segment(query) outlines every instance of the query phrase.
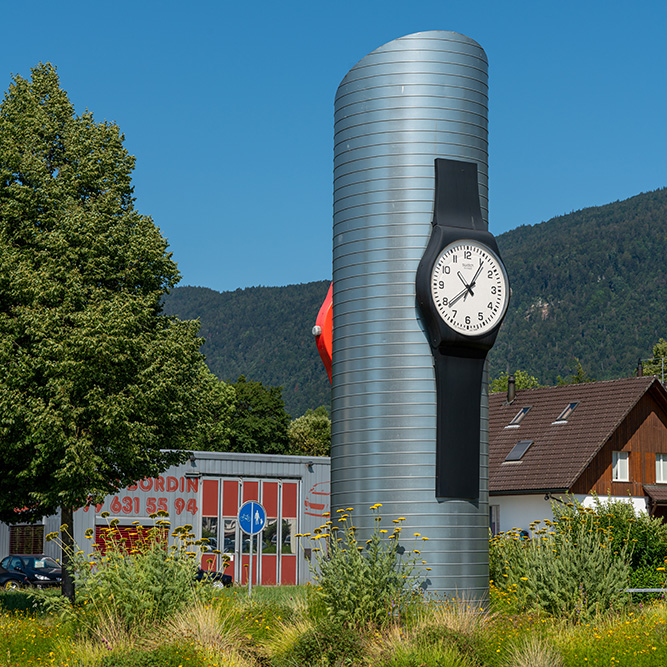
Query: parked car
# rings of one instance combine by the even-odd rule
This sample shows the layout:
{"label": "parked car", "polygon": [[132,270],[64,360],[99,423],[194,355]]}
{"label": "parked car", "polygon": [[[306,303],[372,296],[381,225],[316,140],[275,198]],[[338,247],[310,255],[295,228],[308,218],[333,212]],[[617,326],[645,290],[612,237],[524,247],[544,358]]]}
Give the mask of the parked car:
{"label": "parked car", "polygon": [[44,588],[54,586],[60,586],[62,582],[62,570],[60,565],[56,561],[49,557],[44,555],[37,556],[31,555],[9,555],[0,562],[0,567],[11,573],[17,573],[25,575],[33,587]]}
{"label": "parked car", "polygon": [[232,585],[232,577],[221,572],[204,570],[199,568],[195,578],[199,581],[203,581],[210,582],[213,586],[218,588],[227,587]]}
{"label": "parked car", "polygon": [[20,572],[8,571],[1,567],[0,568],[0,586],[6,590],[17,590],[30,586],[30,582],[27,576]]}

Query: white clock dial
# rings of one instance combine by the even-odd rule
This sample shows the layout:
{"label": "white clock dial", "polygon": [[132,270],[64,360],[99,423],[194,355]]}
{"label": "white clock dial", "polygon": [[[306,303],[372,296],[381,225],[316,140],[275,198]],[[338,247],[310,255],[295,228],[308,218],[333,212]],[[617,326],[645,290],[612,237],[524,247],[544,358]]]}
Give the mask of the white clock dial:
{"label": "white clock dial", "polygon": [[507,308],[509,297],[509,288],[507,276],[504,266],[496,254],[486,246],[476,241],[463,239],[446,246],[438,255],[431,273],[431,295],[437,310],[444,322],[457,332],[469,336],[480,336],[488,333],[500,322]]}

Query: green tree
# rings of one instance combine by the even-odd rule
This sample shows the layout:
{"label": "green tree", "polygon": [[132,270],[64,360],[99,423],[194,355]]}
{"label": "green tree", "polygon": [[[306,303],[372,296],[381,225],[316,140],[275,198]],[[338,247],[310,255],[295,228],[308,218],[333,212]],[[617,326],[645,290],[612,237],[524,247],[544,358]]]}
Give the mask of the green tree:
{"label": "green tree", "polygon": [[595,382],[594,378],[590,377],[583,367],[579,359],[575,359],[575,362],[572,373],[564,378],[559,375],[557,377],[557,385],[565,385],[582,383]]}
{"label": "green tree", "polygon": [[226,383],[219,381],[207,367],[203,367],[202,370],[200,383],[196,389],[202,401],[198,422],[190,432],[187,444],[189,449],[201,451],[229,451],[232,430],[231,423],[236,404],[236,393],[233,387]]}
{"label": "green tree", "polygon": [[[184,460],[194,438],[226,439],[218,415],[233,396],[211,377],[199,349],[198,324],[161,315],[161,298],[180,278],[166,242],[150,218],[135,212],[131,176],[135,160],[123,147],[123,137],[115,123],[95,122],[90,112],[77,117],[52,65],[38,65],[28,80],[16,75],[0,106],[0,365],[0,432],[4,471],[0,485],[0,519],[7,522],[37,520],[60,509],[63,523],[71,526],[74,510]],[[73,597],[69,577],[63,588]]]}
{"label": "green tree", "polygon": [[[526,372],[521,370],[516,370],[514,374],[515,380],[515,388],[519,390],[535,388],[540,386],[539,380]],[[508,388],[509,373],[503,371],[498,378],[492,380],[490,384],[490,392],[494,393],[499,392],[506,392]]]}
{"label": "green tree", "polygon": [[644,375],[657,375],[663,382],[667,363],[667,342],[664,338],[660,338],[657,343],[653,346],[653,358],[650,360],[645,362],[643,366],[643,371]]}
{"label": "green tree", "polygon": [[290,453],[296,455],[319,456],[329,456],[331,448],[331,422],[326,406],[321,406],[313,410],[307,410],[305,414],[290,423],[288,431],[290,447]]}
{"label": "green tree", "polygon": [[231,418],[229,451],[272,454],[287,454],[289,446],[288,429],[291,417],[285,411],[281,387],[266,387],[259,381],[248,381],[242,374],[232,386],[236,392],[235,405]]}

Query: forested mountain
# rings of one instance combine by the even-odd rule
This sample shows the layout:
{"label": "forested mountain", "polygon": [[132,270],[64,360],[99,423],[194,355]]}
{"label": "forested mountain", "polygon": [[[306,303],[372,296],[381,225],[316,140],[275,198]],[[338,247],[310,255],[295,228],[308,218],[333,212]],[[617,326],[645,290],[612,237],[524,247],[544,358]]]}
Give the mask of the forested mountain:
{"label": "forested mountain", "polygon": [[287,412],[294,418],[303,415],[307,409],[330,404],[330,384],[317,350],[312,332],[316,316],[329,288],[330,281],[320,281],[282,287],[255,287],[221,293],[204,287],[182,287],[174,289],[166,299],[165,311],[182,319],[201,319],[201,336],[206,340],[203,349],[209,367],[219,379],[234,381],[244,374],[248,380],[257,380],[268,386],[282,386]]}
{"label": "forested mountain", "polygon": [[[497,237],[513,291],[508,314],[489,361],[492,378],[504,371],[525,370],[545,384],[555,383],[557,376],[568,376],[579,359],[587,373],[598,380],[631,375],[639,358],[649,358],[654,343],[667,334],[667,188],[608,205],[581,210],[539,224],[519,227]],[[201,318],[208,367],[221,379],[236,380],[240,374],[269,386],[282,385],[287,409],[293,418],[330,401],[329,384],[310,330],[329,286],[328,280],[284,287],[258,287],[221,293],[203,287],[177,287],[166,301],[165,310],[182,318]]]}
{"label": "forested mountain", "polygon": [[566,376],[578,358],[585,370],[597,380],[631,375],[639,358],[648,358],[658,338],[667,336],[667,189],[661,189],[605,206],[584,209],[540,224],[520,227],[500,236],[498,242],[507,267],[513,292],[508,315],[491,355],[491,375],[522,368],[545,384],[554,383],[558,375]]}

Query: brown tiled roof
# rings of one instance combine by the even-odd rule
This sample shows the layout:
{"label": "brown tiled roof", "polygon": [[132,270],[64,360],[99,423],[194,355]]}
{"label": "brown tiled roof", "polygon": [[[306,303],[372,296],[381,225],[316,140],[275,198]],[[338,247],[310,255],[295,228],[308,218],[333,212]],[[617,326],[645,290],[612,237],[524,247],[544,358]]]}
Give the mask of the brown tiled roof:
{"label": "brown tiled roof", "polygon": [[[490,394],[489,401],[489,489],[491,494],[569,490],[597,453],[644,394],[652,387],[664,396],[665,392],[655,376],[646,376],[607,381],[566,385],[517,391],[515,400],[509,406],[505,392]],[[519,461],[505,462],[506,456],[521,439],[534,441]],[[553,423],[568,404],[575,402],[579,404],[565,423]],[[531,406],[518,427],[507,427],[519,410]]]}
{"label": "brown tiled roof", "polygon": [[663,484],[649,485],[643,485],[644,490],[649,497],[654,502],[661,504],[667,504],[667,485]]}

